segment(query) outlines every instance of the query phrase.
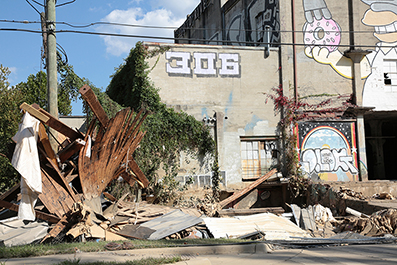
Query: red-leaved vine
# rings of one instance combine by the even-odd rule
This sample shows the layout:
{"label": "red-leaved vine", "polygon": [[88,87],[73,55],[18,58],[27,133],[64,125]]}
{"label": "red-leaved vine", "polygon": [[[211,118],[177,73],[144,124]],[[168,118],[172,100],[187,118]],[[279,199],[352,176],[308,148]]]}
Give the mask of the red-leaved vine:
{"label": "red-leaved vine", "polygon": [[[323,115],[328,115],[333,118],[335,118],[335,113],[342,113],[349,107],[355,106],[352,102],[353,95],[332,95],[328,94],[312,95],[301,98],[298,97],[298,100],[284,96],[282,84],[272,89],[275,94],[263,93],[267,96],[266,104],[269,98],[274,104],[274,110],[276,114],[280,114],[280,120],[278,125],[278,129],[281,135],[284,149],[282,153],[282,161],[283,174],[290,178],[290,189],[294,198],[306,195],[309,184],[309,179],[305,178],[300,170],[299,159],[297,149],[297,138],[293,131],[297,126],[298,121],[306,120],[313,120],[317,119]],[[303,99],[324,97],[325,96],[329,97],[325,100],[323,100],[316,104],[310,104],[303,101]],[[329,107],[333,102],[335,100],[340,100],[343,99],[342,106],[338,107]]]}

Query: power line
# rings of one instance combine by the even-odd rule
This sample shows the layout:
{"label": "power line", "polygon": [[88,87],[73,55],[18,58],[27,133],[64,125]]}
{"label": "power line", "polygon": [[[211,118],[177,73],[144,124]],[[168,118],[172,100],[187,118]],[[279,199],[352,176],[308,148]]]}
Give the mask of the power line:
{"label": "power line", "polygon": [[[116,26],[133,27],[138,28],[161,29],[172,29],[174,30],[179,29],[190,30],[188,29],[201,30],[209,30],[205,28],[181,28],[169,26],[150,26],[135,24],[130,24],[111,22],[93,22],[88,24],[82,25],[75,25],[69,22],[57,21],[56,24],[61,24],[69,26],[75,28],[84,28],[96,25],[111,25]],[[8,20],[2,19],[0,22],[13,23],[29,24],[42,23],[39,21],[15,20]],[[308,31],[298,30],[293,31],[291,30],[270,30],[270,32],[275,33],[305,33]],[[338,31],[326,31],[332,33],[336,32],[345,33],[347,34],[353,32],[356,33],[373,33],[373,30],[357,31],[347,31],[342,30]],[[234,29],[228,29],[228,31],[241,32],[261,32],[257,30]],[[216,31],[221,31],[221,29],[217,28]]]}
{"label": "power line", "polygon": [[56,7],[58,7],[70,4],[76,1],[77,0],[74,0],[64,3],[56,5]]}
{"label": "power line", "polygon": [[[330,46],[350,48],[376,48],[376,45],[352,45],[348,44],[330,45],[309,45],[302,43],[283,43],[279,42],[267,43],[263,42],[241,41],[219,40],[201,39],[181,38],[154,36],[135,35],[129,34],[112,33],[96,32],[82,31],[72,30],[58,30],[54,33],[71,33],[93,35],[102,36],[123,37],[127,38],[150,39],[155,39],[177,41],[200,42],[221,43],[217,45],[228,44],[246,44],[254,46],[260,44],[264,45],[268,44],[276,46],[320,46],[318,47],[326,46]],[[0,31],[9,31],[22,32],[37,33],[41,34],[43,33],[47,33],[46,31],[23,29],[0,28]]]}
{"label": "power line", "polygon": [[43,7],[46,7],[44,5],[34,0],[30,0],[33,2]]}
{"label": "power line", "polygon": [[[29,0],[26,0],[27,3],[39,14],[40,14],[40,11],[37,10],[35,6],[34,8],[34,5],[29,2]],[[34,1],[35,3],[37,2],[35,1]]]}

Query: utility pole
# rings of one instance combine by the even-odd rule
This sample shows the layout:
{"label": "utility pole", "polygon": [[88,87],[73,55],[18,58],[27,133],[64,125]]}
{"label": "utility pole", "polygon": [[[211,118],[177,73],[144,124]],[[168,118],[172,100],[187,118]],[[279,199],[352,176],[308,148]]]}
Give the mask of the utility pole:
{"label": "utility pole", "polygon": [[[47,76],[47,84],[48,106],[48,112],[57,119],[58,117],[58,100],[57,93],[58,95],[57,71],[56,36],[55,32],[56,28],[56,11],[55,13],[56,0],[46,0],[46,21],[47,37],[46,58],[47,66],[46,64]],[[55,139],[53,139],[57,137],[57,132],[50,127],[50,131],[54,138],[50,136],[50,141],[51,145],[55,152],[57,152],[57,143]]]}

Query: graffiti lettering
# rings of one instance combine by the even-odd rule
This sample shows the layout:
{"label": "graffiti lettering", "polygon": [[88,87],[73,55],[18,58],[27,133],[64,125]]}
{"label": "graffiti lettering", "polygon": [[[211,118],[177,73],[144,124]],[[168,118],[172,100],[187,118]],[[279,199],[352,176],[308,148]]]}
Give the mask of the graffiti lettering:
{"label": "graffiti lettering", "polygon": [[327,148],[321,149],[317,148],[315,149],[307,149],[302,152],[301,157],[301,164],[304,170],[309,173],[316,172],[316,173],[327,172],[336,172],[340,168],[345,172],[349,171],[353,174],[358,174],[358,170],[354,165],[354,160],[353,156],[347,154],[347,149],[340,149],[339,151],[335,149],[331,150]]}
{"label": "graffiti lettering", "polygon": [[266,1],[260,0],[252,0],[249,5],[227,22],[226,31],[226,39],[232,42],[231,45],[239,46],[245,46],[244,41],[257,42],[256,46],[263,46],[265,41],[263,37],[266,26],[270,26],[271,30],[270,42],[273,46],[277,46],[277,44],[280,40],[280,24],[278,4],[279,1],[273,0]]}
{"label": "graffiti lettering", "polygon": [[[192,75],[191,62],[192,58],[190,52],[166,52],[165,56],[167,61],[166,66],[166,72],[171,75]],[[217,54],[215,53],[194,53],[193,56],[195,62],[194,67],[193,73],[198,76],[216,76],[217,72],[216,64]],[[221,76],[228,77],[226,76],[233,77],[240,76],[239,54],[220,53],[218,55],[221,65],[219,69],[218,74]]]}

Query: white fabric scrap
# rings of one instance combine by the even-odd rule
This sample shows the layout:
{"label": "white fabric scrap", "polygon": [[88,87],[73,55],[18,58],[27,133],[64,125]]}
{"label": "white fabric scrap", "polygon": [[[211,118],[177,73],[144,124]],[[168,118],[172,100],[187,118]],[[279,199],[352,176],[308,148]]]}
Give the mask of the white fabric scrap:
{"label": "white fabric scrap", "polygon": [[88,140],[87,138],[88,145],[87,147],[85,156],[90,158],[91,156],[91,138],[89,134],[88,136]]}
{"label": "white fabric scrap", "polygon": [[17,142],[11,163],[14,167],[21,175],[21,201],[19,206],[18,217],[19,219],[28,220],[35,220],[34,206],[37,200],[38,196],[42,191],[42,186],[41,173],[38,153],[37,144],[39,126],[40,122],[36,118],[32,117],[29,113],[25,113],[19,126],[19,130],[13,138],[13,140]]}
{"label": "white fabric scrap", "polygon": [[333,217],[331,210],[327,207],[325,207],[319,204],[316,204],[314,207],[314,213],[315,219],[316,221],[320,221],[324,223],[327,222],[333,222],[337,220]]}

